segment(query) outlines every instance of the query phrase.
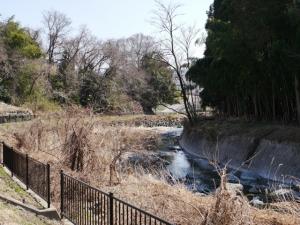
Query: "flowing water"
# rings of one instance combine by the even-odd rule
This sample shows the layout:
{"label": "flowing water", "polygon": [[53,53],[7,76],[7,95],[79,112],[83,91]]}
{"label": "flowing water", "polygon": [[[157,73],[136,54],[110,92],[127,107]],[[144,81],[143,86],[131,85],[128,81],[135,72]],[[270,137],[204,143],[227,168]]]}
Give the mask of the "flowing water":
{"label": "flowing water", "polygon": [[[182,132],[183,128],[170,128],[170,129],[161,133],[163,141],[163,145],[159,152],[159,156],[165,160],[166,160],[166,167],[170,174],[170,180],[172,181],[176,180],[184,183],[190,190],[203,193],[209,193],[215,191],[219,185],[220,179],[216,170],[207,160],[199,157],[192,156],[179,147],[179,138]],[[232,170],[228,170],[228,181],[231,183],[239,183],[243,185],[244,194],[250,198],[248,199],[258,198],[264,201],[270,201],[270,197],[266,196],[266,192],[274,191],[274,185],[277,185],[277,189],[281,185],[281,188],[292,189],[289,187],[281,184],[276,184],[265,179],[258,179],[250,172],[244,172]],[[299,191],[293,193],[299,196]]]}
{"label": "flowing water", "polygon": [[162,133],[162,138],[164,144],[160,151],[160,157],[164,158],[168,162],[166,167],[169,172],[172,179],[170,180],[177,180],[184,183],[189,189],[195,191],[199,192],[208,193],[215,190],[219,183],[219,177],[213,166],[211,166],[207,160],[195,157],[190,155],[183,151],[179,145],[178,141],[183,129],[181,128],[170,128],[169,130]]}

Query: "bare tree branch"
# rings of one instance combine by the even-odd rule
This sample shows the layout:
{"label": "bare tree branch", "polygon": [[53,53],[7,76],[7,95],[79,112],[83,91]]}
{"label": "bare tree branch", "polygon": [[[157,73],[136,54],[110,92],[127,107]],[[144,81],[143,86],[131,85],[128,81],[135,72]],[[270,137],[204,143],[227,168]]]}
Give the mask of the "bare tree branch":
{"label": "bare tree branch", "polygon": [[63,40],[63,39],[68,32],[68,28],[69,28],[71,24],[71,20],[68,18],[63,14],[57,11],[46,11],[43,16],[43,22],[47,30],[46,31],[48,41],[47,48],[48,62],[50,63],[54,63],[55,61],[55,55],[57,50],[61,47]]}
{"label": "bare tree branch", "polygon": [[163,33],[165,37],[161,40],[161,44],[164,54],[161,60],[171,67],[174,71],[179,82],[182,97],[186,113],[190,123],[193,123],[196,117],[196,109],[194,104],[193,99],[189,100],[189,91],[186,84],[185,79],[185,73],[182,68],[190,69],[190,51],[192,44],[196,42],[197,34],[198,36],[199,31],[196,26],[185,28],[177,23],[177,18],[181,15],[179,12],[181,5],[177,4],[173,4],[165,5],[157,0],[156,1],[157,9],[154,13],[153,24]]}

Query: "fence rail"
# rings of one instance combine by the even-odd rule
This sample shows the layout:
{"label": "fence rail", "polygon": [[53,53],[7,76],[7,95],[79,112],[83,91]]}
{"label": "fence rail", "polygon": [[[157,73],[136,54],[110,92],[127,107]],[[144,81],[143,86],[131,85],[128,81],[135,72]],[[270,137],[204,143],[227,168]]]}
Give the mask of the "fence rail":
{"label": "fence rail", "polygon": [[[70,176],[61,171],[60,175],[61,201],[61,216],[66,218],[76,225],[171,225],[171,224],[151,214],[116,197],[111,193],[106,193],[84,182]],[[31,189],[48,203],[48,207],[50,207],[50,165],[42,163],[30,157],[26,154],[22,153],[3,143],[3,165],[8,168],[13,176],[15,176],[22,181],[26,185],[27,189]]]}
{"label": "fence rail", "polygon": [[66,174],[61,171],[61,216],[64,216],[76,225],[171,225],[171,224],[157,217],[119,199],[114,197],[112,193],[106,193]]}
{"label": "fence rail", "polygon": [[26,154],[22,153],[3,143],[3,165],[8,168],[13,176],[15,176],[25,184],[27,189],[29,188],[37,194],[47,202],[49,209],[51,200],[50,197],[50,165],[42,163],[30,157]]}

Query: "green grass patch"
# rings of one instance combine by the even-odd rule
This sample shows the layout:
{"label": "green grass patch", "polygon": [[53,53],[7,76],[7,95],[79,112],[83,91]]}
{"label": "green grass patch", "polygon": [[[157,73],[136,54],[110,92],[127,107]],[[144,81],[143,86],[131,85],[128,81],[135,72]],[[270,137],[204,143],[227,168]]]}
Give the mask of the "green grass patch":
{"label": "green grass patch", "polygon": [[12,179],[9,175],[5,172],[3,167],[0,167],[0,177],[12,191],[16,192],[19,196],[24,197],[29,196],[29,194],[19,185],[14,181]]}

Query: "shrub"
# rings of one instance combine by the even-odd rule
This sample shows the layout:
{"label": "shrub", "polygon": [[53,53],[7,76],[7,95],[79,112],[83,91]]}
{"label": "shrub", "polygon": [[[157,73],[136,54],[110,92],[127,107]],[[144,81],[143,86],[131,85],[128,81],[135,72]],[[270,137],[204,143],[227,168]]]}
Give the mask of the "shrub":
{"label": "shrub", "polygon": [[23,105],[28,108],[32,110],[35,113],[39,111],[42,112],[50,112],[59,111],[61,108],[57,102],[50,100],[45,96],[39,93],[35,93],[34,95],[29,96]]}

